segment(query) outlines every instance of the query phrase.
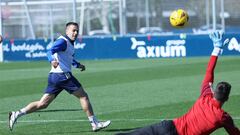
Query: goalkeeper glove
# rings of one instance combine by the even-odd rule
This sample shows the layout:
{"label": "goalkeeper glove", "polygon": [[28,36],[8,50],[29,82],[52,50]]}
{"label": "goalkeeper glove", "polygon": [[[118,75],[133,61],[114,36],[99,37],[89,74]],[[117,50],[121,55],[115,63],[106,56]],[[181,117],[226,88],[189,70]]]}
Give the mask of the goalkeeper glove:
{"label": "goalkeeper glove", "polygon": [[222,38],[223,33],[220,31],[214,31],[214,32],[209,34],[210,39],[214,42],[213,43],[214,48],[217,47],[218,48],[222,48],[223,47]]}
{"label": "goalkeeper glove", "polygon": [[212,55],[217,56],[220,54],[222,54],[223,50],[222,51],[223,46],[225,46],[228,42],[229,44],[229,40],[228,38],[223,41],[225,42],[222,42],[222,38],[223,32],[221,31],[216,31],[214,32],[209,34],[210,39],[214,42],[213,43],[214,48],[212,54]]}

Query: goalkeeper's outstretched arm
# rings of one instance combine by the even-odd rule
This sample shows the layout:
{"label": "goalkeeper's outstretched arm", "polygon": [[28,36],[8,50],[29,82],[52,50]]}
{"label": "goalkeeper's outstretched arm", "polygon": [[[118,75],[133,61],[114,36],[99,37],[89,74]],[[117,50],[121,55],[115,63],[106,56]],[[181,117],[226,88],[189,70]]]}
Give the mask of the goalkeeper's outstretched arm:
{"label": "goalkeeper's outstretched arm", "polygon": [[[218,57],[222,52],[223,43],[222,42],[222,33],[220,31],[216,31],[212,33],[209,35],[210,39],[214,42],[213,43],[214,48],[210,57],[210,60],[209,60],[205,76],[202,83],[202,87],[203,86],[207,84],[211,86],[214,81],[214,70],[217,63]],[[203,92],[205,91],[201,91],[201,95]],[[204,90],[203,88],[202,90]]]}

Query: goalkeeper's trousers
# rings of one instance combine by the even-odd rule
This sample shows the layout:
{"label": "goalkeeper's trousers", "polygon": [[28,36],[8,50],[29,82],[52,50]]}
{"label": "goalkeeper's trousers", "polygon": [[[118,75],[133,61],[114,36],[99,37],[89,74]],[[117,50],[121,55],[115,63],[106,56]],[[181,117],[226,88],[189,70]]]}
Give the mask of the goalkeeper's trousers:
{"label": "goalkeeper's trousers", "polygon": [[138,129],[137,129],[134,131],[127,133],[119,133],[115,135],[178,135],[177,132],[177,131],[174,124],[172,120],[163,120],[165,121],[148,126]]}

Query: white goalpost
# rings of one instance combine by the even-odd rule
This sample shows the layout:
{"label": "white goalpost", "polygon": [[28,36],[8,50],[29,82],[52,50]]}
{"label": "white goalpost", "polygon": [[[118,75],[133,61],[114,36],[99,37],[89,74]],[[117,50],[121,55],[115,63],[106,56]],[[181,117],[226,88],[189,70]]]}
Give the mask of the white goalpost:
{"label": "white goalpost", "polygon": [[[2,8],[0,4],[0,34],[1,34],[0,37],[1,35],[0,40],[0,62],[3,62],[3,47],[2,40],[3,42],[2,31]],[[0,2],[1,4],[2,0],[0,0]]]}

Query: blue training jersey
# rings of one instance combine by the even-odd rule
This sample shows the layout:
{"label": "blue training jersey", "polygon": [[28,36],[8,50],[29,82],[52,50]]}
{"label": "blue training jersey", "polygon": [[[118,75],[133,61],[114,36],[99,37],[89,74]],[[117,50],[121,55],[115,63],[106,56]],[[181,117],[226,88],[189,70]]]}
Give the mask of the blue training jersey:
{"label": "blue training jersey", "polygon": [[48,52],[48,59],[50,62],[54,60],[56,60],[60,63],[59,64],[55,69],[52,65],[50,72],[51,73],[56,73],[71,72],[71,66],[73,66],[77,68],[79,67],[80,63],[77,62],[74,58],[74,45],[67,36],[60,36],[54,43],[50,50]]}

